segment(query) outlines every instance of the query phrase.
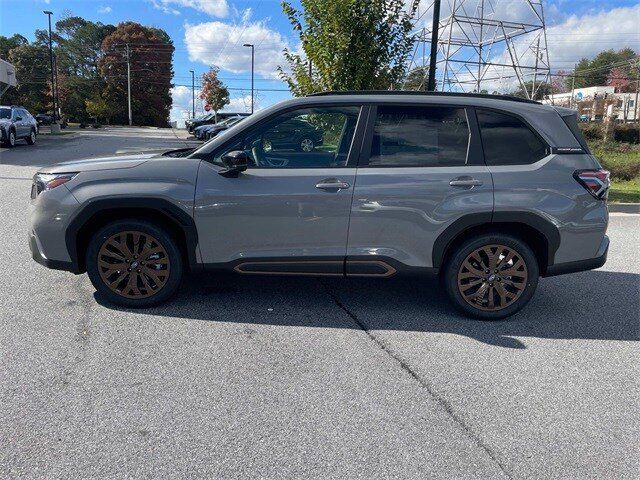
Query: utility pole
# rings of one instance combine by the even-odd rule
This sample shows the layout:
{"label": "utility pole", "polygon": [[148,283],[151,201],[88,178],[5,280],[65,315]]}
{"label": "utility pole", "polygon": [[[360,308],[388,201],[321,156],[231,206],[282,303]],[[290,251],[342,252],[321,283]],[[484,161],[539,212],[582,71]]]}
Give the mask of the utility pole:
{"label": "utility pole", "polygon": [[49,11],[44,11],[42,12],[48,16],[49,47],[50,58],[51,78],[51,91],[52,95],[53,117],[53,124],[57,126],[57,119],[56,96],[55,90],[54,67],[54,62],[52,44],[51,14],[52,16],[53,12]]}
{"label": "utility pole", "polygon": [[190,70],[190,71],[192,78],[192,118],[195,118],[195,75],[194,70]]}
{"label": "utility pole", "polygon": [[254,44],[250,44],[246,43],[242,45],[245,47],[250,47],[251,49],[251,114],[255,113],[254,112],[254,52],[255,48]]}
{"label": "utility pole", "polygon": [[636,88],[634,106],[634,122],[636,123],[640,123],[640,119],[638,117],[638,105],[640,85],[640,63],[639,61],[636,65]]}
{"label": "utility pole", "polygon": [[437,55],[439,22],[440,22],[440,8],[441,0],[434,0],[433,11],[433,19],[431,37],[430,62],[429,67],[429,74],[428,78],[427,91],[435,91],[435,79]]}
{"label": "utility pole", "polygon": [[131,89],[130,66],[130,47],[128,43],[126,45],[127,71],[127,85],[128,111],[128,115],[129,125],[132,126],[132,119],[131,96]]}

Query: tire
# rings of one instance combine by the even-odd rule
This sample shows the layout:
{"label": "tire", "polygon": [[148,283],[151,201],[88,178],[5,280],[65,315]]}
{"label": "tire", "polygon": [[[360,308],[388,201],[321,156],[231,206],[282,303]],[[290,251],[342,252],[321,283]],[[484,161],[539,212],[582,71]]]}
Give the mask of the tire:
{"label": "tire", "polygon": [[28,145],[34,145],[36,142],[36,133],[34,129],[32,129],[29,136],[25,138]]}
{"label": "tire", "polygon": [[[98,293],[110,303],[130,308],[144,308],[163,303],[175,294],[181,283],[183,272],[183,262],[180,250],[175,240],[163,229],[149,222],[131,219],[113,222],[100,229],[90,240],[85,258],[88,276]],[[137,248],[133,247],[137,237],[138,243]],[[110,268],[104,264],[115,265]],[[151,262],[157,262],[151,267]],[[125,246],[121,246],[124,239]]]}
{"label": "tire", "polygon": [[[530,301],[537,287],[539,276],[538,262],[531,248],[521,240],[513,236],[504,234],[487,234],[466,241],[453,252],[443,270],[442,279],[446,290],[453,304],[468,316],[484,320],[498,320],[511,316],[520,310]],[[498,256],[496,268],[491,273],[491,256]]]}
{"label": "tire", "polygon": [[315,147],[315,145],[312,139],[308,138],[304,138],[299,142],[298,149],[299,151],[308,152],[312,152]]}
{"label": "tire", "polygon": [[15,145],[16,140],[16,136],[15,132],[12,128],[9,132],[9,133],[8,137],[4,144],[5,147],[9,148],[13,148]]}

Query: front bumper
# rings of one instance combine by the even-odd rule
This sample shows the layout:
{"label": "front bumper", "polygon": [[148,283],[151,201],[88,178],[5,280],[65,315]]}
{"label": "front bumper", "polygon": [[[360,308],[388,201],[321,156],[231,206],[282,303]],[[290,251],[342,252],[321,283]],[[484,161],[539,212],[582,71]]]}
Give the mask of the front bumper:
{"label": "front bumper", "polygon": [[72,262],[68,262],[48,259],[43,253],[35,234],[31,233],[29,236],[29,245],[33,260],[42,265],[52,269],[67,271],[74,273],[78,273],[77,268]]}
{"label": "front bumper", "polygon": [[605,235],[595,257],[593,258],[576,261],[557,264],[548,266],[544,276],[548,277],[584,271],[592,270],[603,266],[607,259],[608,251],[610,242],[608,236]]}

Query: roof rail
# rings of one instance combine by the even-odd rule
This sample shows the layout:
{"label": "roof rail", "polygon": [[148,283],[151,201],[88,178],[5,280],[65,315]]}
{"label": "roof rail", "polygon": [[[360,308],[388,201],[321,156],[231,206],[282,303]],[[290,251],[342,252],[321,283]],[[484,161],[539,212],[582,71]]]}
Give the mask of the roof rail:
{"label": "roof rail", "polygon": [[450,97],[463,97],[482,98],[504,100],[524,103],[541,104],[540,102],[511,95],[500,95],[490,94],[455,92],[430,92],[418,91],[396,90],[364,90],[360,91],[328,91],[313,93],[306,96],[310,97],[317,96],[342,95],[412,95]]}

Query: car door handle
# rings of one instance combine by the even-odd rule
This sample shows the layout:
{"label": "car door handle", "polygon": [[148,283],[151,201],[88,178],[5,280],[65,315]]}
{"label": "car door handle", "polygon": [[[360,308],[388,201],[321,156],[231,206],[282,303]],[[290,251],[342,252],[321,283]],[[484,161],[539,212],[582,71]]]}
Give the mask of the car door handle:
{"label": "car door handle", "polygon": [[350,184],[337,179],[330,178],[332,179],[326,179],[321,181],[315,185],[316,188],[324,190],[339,190],[346,189],[350,188]]}
{"label": "car door handle", "polygon": [[450,186],[463,187],[471,187],[484,185],[482,181],[469,177],[459,177],[454,179],[449,182]]}

